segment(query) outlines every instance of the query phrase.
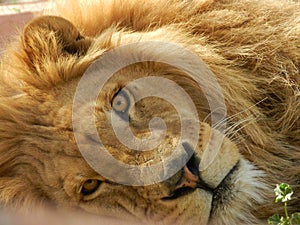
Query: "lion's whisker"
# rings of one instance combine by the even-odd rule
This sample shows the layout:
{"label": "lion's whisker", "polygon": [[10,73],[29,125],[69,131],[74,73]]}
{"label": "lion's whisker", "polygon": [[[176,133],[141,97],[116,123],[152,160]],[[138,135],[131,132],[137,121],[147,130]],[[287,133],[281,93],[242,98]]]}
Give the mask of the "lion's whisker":
{"label": "lion's whisker", "polygon": [[[226,131],[226,136],[231,139],[233,137],[240,131],[250,124],[254,121],[255,121],[255,118],[251,116],[250,117],[243,120],[239,121],[230,127]],[[242,125],[241,127],[239,126]],[[237,128],[239,129],[236,129]]]}

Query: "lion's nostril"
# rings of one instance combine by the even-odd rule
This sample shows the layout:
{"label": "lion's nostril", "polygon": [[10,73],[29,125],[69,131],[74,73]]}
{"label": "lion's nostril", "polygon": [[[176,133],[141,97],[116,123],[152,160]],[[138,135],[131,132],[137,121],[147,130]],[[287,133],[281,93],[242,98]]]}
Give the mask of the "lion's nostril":
{"label": "lion's nostril", "polygon": [[196,176],[199,176],[199,168],[200,160],[195,157],[194,151],[191,147],[187,142],[183,142],[182,145],[184,149],[190,158],[186,165],[190,172]]}
{"label": "lion's nostril", "polygon": [[186,166],[191,173],[196,176],[199,176],[199,160],[197,160],[194,154],[193,154],[187,163]]}

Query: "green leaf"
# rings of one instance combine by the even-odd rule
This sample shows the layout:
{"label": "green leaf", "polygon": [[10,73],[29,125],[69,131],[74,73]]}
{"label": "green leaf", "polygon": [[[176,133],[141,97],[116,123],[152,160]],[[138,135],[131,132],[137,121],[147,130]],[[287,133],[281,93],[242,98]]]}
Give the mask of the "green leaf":
{"label": "green leaf", "polygon": [[291,217],[292,225],[300,225],[300,212],[296,213],[295,213],[291,215]]}
{"label": "green leaf", "polygon": [[290,219],[288,216],[287,218],[281,217],[280,221],[282,222],[278,225],[291,225],[290,220]]}
{"label": "green leaf", "polygon": [[274,215],[268,218],[268,224],[275,225],[280,225],[281,221],[279,220],[281,219],[279,215],[277,214]]}
{"label": "green leaf", "polygon": [[286,202],[290,200],[291,200],[291,195],[292,197],[293,191],[292,189],[288,184],[282,183],[279,185],[277,184],[275,189],[274,190],[276,195],[276,199],[275,201],[276,203],[281,201],[282,202]]}

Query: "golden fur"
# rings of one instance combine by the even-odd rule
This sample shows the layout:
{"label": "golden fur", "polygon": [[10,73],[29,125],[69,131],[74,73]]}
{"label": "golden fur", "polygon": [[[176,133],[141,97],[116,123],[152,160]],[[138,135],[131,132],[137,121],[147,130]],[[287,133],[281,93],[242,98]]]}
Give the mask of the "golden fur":
{"label": "golden fur", "polygon": [[[45,16],[37,18],[26,26],[19,40],[11,44],[1,59],[0,81],[0,200],[3,205],[15,208],[28,208],[48,202],[60,207],[76,209],[99,215],[113,216],[146,223],[153,221],[163,224],[263,224],[270,215],[281,211],[281,207],[274,204],[273,189],[276,183],[286,182],[294,188],[295,196],[290,206],[290,212],[300,210],[300,6],[298,1],[258,0],[150,0],[146,1],[134,0],[84,1],[77,0],[56,3],[51,13],[65,18]],[[215,198],[200,188],[178,198],[166,200],[171,194],[182,173],[178,172],[170,180],[143,187],[125,186],[108,181],[93,170],[81,156],[73,136],[72,123],[72,102],[74,93],[81,76],[93,62],[108,50],[130,43],[159,40],[183,46],[198,55],[213,71],[223,91],[228,115],[228,129],[220,151],[211,167],[200,173],[201,178],[215,189],[231,169],[240,161],[239,169],[226,186],[229,190],[218,191]],[[97,128],[104,143],[115,157],[128,163],[142,164],[149,160],[158,161],[171,150],[172,138],[178,140],[176,112],[167,103],[149,98],[136,105],[136,112],[131,112],[133,117],[132,128],[137,135],[148,134],[148,122],[151,116],[161,117],[170,126],[172,137],[163,143],[166,153],[161,153],[159,149],[151,153],[130,153],[117,143],[104,114],[104,107],[110,107],[106,99],[113,94],[117,87],[122,87],[131,80],[148,75],[161,76],[174,80],[190,94],[199,112],[201,123],[200,139],[195,154],[200,160],[209,134],[218,135],[206,120],[210,113],[200,89],[193,81],[177,70],[161,63],[139,63],[120,70],[110,81],[113,87],[107,85],[104,90],[105,96],[97,101]],[[82,185],[90,179],[103,181],[98,190],[89,196],[82,195]]]}

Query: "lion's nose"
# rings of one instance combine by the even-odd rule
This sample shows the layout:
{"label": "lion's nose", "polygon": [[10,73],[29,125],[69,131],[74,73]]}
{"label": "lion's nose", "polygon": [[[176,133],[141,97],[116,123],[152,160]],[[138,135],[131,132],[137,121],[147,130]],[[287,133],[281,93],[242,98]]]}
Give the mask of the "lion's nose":
{"label": "lion's nose", "polygon": [[[189,160],[183,168],[181,177],[178,182],[174,185],[174,189],[173,190],[168,197],[164,197],[163,199],[165,200],[170,199],[174,199],[189,193],[196,189],[196,188],[200,188],[210,192],[213,192],[213,188],[212,188],[202,180],[199,174],[199,161],[193,153]],[[183,146],[186,152],[189,154],[193,151],[188,143],[183,143]]]}
{"label": "lion's nose", "polygon": [[199,175],[199,163],[200,163],[195,156],[194,151],[187,142],[183,142],[182,145],[187,154],[190,155],[190,158],[186,164],[183,168],[182,176],[178,184],[176,185],[175,190],[177,190],[183,188],[195,188],[197,187],[200,180]]}

